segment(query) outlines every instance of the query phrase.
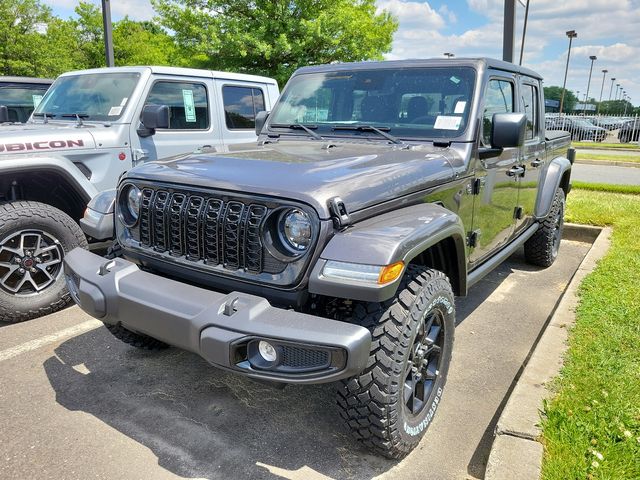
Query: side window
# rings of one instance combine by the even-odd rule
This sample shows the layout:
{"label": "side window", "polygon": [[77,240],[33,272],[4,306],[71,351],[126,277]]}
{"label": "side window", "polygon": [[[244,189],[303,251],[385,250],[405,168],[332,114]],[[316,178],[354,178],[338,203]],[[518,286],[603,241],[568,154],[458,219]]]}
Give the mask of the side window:
{"label": "side window", "polygon": [[169,130],[205,130],[209,128],[209,109],[207,97],[206,87],[201,84],[182,82],[158,81],[153,86],[146,101],[145,105],[169,105],[170,115]]}
{"label": "side window", "polygon": [[261,89],[249,87],[225,86],[222,89],[226,125],[228,129],[251,129],[255,128],[255,117],[258,112],[265,110],[265,106],[264,95]]}
{"label": "side window", "polygon": [[538,105],[537,88],[532,85],[524,84],[522,87],[522,104],[527,117],[527,121],[525,139],[532,139],[538,136]]}
{"label": "side window", "polygon": [[491,79],[488,84],[485,95],[485,105],[483,115],[483,141],[486,146],[490,145],[492,121],[494,113],[508,113],[513,112],[513,84],[505,80]]}

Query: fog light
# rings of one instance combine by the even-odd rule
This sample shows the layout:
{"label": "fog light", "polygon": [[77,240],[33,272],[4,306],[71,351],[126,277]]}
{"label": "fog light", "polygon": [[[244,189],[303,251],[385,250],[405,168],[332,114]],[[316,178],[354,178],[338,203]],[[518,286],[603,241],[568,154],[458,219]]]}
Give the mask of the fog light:
{"label": "fog light", "polygon": [[267,362],[272,363],[276,361],[278,356],[275,347],[268,342],[264,341],[260,341],[258,345],[258,350],[261,357]]}

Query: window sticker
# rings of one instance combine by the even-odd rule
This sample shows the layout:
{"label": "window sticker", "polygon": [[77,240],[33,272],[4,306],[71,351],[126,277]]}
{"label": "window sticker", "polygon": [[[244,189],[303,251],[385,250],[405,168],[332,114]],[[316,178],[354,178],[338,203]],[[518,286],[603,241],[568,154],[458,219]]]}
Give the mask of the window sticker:
{"label": "window sticker", "polygon": [[459,84],[461,80],[455,76],[451,76],[450,79],[450,81],[457,85],[458,84]]}
{"label": "window sticker", "polygon": [[128,97],[124,97],[121,102],[120,104],[121,108],[122,106],[123,108],[126,103],[128,99]]}
{"label": "window sticker", "polygon": [[454,113],[457,114],[463,114],[466,106],[467,101],[458,101],[455,106]]}
{"label": "window sticker", "polygon": [[34,109],[38,107],[43,97],[43,95],[39,95],[35,94],[31,96],[33,97],[32,98],[34,107]]}
{"label": "window sticker", "polygon": [[434,125],[434,129],[449,130],[458,130],[460,127],[462,121],[462,117],[454,116],[448,116],[438,115]]}
{"label": "window sticker", "polygon": [[185,111],[185,121],[191,123],[196,122],[196,112],[194,103],[193,90],[183,89],[182,91],[184,107]]}
{"label": "window sticker", "polygon": [[112,106],[108,113],[108,116],[118,116],[120,115],[122,111],[122,107],[120,106]]}

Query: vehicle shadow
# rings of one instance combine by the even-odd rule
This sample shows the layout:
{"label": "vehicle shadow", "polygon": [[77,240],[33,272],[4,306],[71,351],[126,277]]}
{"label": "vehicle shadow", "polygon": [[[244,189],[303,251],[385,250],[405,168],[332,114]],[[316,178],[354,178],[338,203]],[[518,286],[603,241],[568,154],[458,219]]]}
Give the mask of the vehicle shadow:
{"label": "vehicle shadow", "polygon": [[293,386],[280,390],[213,368],[196,355],[173,348],[158,352],[140,351],[120,343],[103,327],[65,341],[43,365],[55,393],[57,402],[69,410],[89,413],[152,451],[157,457],[160,466],[181,477],[215,479],[249,478],[253,479],[288,478],[292,479],[331,478],[337,479],[374,477],[386,471],[396,463],[370,454],[352,440],[340,421],[335,405],[333,385]]}
{"label": "vehicle shadow", "polygon": [[[69,410],[89,413],[152,451],[157,457],[159,466],[177,475],[188,478],[315,479],[369,479],[389,471],[399,463],[370,454],[353,440],[340,420],[334,398],[335,385],[292,386],[279,390],[212,367],[196,355],[173,348],[158,352],[136,350],[118,341],[103,327],[64,341],[44,363],[44,369],[55,392],[57,402]],[[517,254],[472,289],[470,296],[456,301],[458,324],[462,322],[499,287],[514,269],[527,268]],[[481,442],[474,456],[479,468],[486,463],[492,440],[487,437],[488,442]],[[421,452],[415,451],[405,462]]]}

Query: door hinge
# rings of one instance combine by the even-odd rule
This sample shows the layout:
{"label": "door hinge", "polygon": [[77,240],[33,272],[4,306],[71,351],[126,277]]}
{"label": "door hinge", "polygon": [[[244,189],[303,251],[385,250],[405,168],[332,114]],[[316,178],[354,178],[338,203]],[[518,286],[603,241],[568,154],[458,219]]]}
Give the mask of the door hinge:
{"label": "door hinge", "polygon": [[145,149],[133,149],[133,156],[134,164],[136,164],[145,160],[148,159],[149,151]]}
{"label": "door hinge", "polygon": [[523,218],[523,207],[521,206],[517,206],[514,210],[514,218],[518,220]]}
{"label": "door hinge", "polygon": [[484,178],[476,178],[471,182],[470,189],[470,194],[475,195],[479,195],[484,184]]}
{"label": "door hinge", "polygon": [[329,208],[335,228],[339,229],[345,227],[350,224],[350,217],[347,211],[346,207],[344,203],[340,197],[333,197],[328,201],[329,205]]}
{"label": "door hinge", "polygon": [[470,231],[467,237],[467,245],[472,248],[475,248],[478,244],[479,237],[481,236],[481,232],[479,229],[477,230]]}

